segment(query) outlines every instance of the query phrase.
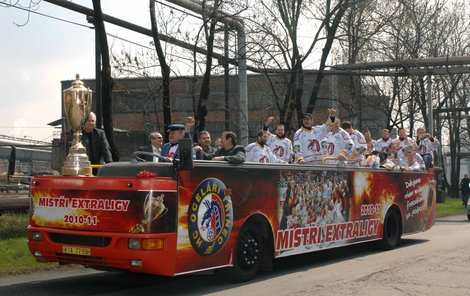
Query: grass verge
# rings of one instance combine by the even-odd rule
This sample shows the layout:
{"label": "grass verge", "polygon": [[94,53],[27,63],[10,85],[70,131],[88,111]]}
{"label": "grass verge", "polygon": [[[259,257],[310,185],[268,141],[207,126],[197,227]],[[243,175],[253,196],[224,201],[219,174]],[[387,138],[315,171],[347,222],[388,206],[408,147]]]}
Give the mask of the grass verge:
{"label": "grass verge", "polygon": [[26,230],[29,220],[29,215],[24,213],[7,212],[0,215],[0,275],[26,273],[38,270],[52,269],[60,266],[56,263],[46,263],[38,262],[31,254],[27,245]]}
{"label": "grass verge", "polygon": [[28,248],[26,237],[18,237],[16,238],[12,238],[0,240],[0,263],[0,275],[28,273],[39,270],[54,269],[60,266],[56,263],[46,263],[38,262],[31,254]]}
{"label": "grass verge", "polygon": [[459,198],[448,198],[450,197],[446,198],[444,203],[437,203],[436,208],[436,217],[440,217],[456,215],[466,215],[467,211],[462,204],[462,200]]}

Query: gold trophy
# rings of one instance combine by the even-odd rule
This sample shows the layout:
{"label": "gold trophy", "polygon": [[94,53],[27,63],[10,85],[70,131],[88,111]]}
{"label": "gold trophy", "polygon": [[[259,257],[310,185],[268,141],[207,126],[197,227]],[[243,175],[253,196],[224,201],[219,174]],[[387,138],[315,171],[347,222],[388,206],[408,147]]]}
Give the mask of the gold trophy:
{"label": "gold trophy", "polygon": [[92,171],[91,164],[86,153],[86,149],[81,142],[82,128],[91,111],[92,103],[92,91],[84,86],[84,83],[79,79],[79,75],[77,73],[75,82],[74,80],[71,87],[63,91],[63,100],[66,117],[74,133],[74,141],[64,162],[63,175],[75,176],[78,175],[92,175]]}

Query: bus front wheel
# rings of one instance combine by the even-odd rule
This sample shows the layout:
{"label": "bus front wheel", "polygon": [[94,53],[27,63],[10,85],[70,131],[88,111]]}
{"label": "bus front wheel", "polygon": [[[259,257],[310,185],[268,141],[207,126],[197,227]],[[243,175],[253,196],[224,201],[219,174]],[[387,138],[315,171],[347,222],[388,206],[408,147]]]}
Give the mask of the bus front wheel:
{"label": "bus front wheel", "polygon": [[383,223],[383,231],[381,243],[381,247],[386,250],[389,250],[393,249],[399,245],[401,241],[401,226],[399,214],[393,208],[388,210]]}
{"label": "bus front wheel", "polygon": [[253,223],[249,223],[243,226],[238,236],[233,261],[233,266],[224,271],[224,275],[233,281],[242,282],[250,280],[256,276],[260,269],[264,254],[264,248],[263,241],[258,228]]}

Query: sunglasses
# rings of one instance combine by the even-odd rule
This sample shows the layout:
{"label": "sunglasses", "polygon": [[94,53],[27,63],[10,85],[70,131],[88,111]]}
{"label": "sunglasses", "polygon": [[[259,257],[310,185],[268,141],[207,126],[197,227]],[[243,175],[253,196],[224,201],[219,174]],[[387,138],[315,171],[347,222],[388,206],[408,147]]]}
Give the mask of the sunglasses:
{"label": "sunglasses", "polygon": [[162,139],[162,137],[153,137],[150,139]]}

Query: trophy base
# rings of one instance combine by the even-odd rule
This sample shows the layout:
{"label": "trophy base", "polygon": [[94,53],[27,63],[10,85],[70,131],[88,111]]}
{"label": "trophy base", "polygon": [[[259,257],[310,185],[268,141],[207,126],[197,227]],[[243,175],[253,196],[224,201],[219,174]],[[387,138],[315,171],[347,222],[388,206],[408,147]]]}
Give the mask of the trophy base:
{"label": "trophy base", "polygon": [[92,169],[91,164],[86,154],[71,154],[73,153],[69,154],[64,162],[63,173],[63,175],[70,176],[76,176],[80,175],[91,176],[92,174]]}
{"label": "trophy base", "polygon": [[92,174],[92,170],[91,166],[89,167],[66,167],[64,164],[63,171],[63,175],[66,176],[76,176],[80,175],[91,176]]}

